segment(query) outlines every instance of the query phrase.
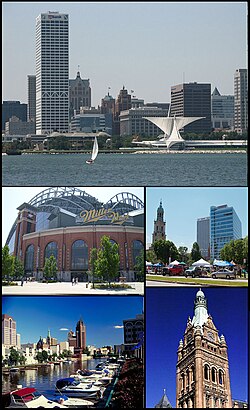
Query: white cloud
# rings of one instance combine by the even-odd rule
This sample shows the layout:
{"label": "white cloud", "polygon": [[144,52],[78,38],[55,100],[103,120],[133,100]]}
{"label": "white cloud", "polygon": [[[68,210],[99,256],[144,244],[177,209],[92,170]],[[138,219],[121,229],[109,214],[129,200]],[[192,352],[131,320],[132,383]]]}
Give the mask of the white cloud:
{"label": "white cloud", "polygon": [[60,331],[68,331],[70,329],[66,328],[60,328]]}
{"label": "white cloud", "polygon": [[122,329],[124,327],[120,325],[115,325],[114,328],[117,329]]}

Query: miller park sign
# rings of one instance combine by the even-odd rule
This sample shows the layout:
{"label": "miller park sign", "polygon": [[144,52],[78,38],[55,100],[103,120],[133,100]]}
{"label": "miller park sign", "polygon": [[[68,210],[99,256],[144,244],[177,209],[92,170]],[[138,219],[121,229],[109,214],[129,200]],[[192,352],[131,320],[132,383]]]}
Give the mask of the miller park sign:
{"label": "miller park sign", "polygon": [[121,225],[129,218],[129,215],[120,215],[119,212],[115,212],[112,208],[104,209],[106,208],[102,208],[95,210],[94,209],[87,211],[89,210],[84,210],[80,212],[79,217],[83,223],[87,223],[96,222],[100,220],[104,220],[108,221],[112,224]]}

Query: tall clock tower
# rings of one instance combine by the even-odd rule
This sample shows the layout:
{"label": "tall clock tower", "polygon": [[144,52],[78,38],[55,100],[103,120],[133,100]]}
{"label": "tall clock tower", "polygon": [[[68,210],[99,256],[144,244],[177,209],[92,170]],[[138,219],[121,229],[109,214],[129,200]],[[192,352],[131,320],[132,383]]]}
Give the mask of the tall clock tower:
{"label": "tall clock tower", "polygon": [[165,240],[166,238],[165,228],[166,222],[164,222],[164,210],[162,206],[162,201],[160,201],[160,204],[157,210],[157,217],[155,221],[154,222],[154,230],[152,236],[152,244],[156,241],[161,239]]}
{"label": "tall clock tower", "polygon": [[194,316],[192,320],[188,318],[187,324],[183,340],[180,341],[177,353],[178,357],[177,364],[177,373],[176,382],[177,386],[176,397],[176,408],[232,408],[232,404],[227,349],[227,344],[223,335],[219,336],[218,331],[213,322],[212,317],[208,314],[207,307],[207,302],[203,292],[199,290],[196,295],[194,306]]}

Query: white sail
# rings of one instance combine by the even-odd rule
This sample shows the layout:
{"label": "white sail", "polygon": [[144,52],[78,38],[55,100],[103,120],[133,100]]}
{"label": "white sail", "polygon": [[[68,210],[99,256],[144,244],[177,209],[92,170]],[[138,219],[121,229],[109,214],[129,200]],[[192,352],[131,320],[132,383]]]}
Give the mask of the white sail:
{"label": "white sail", "polygon": [[93,147],[91,159],[93,161],[95,160],[98,154],[98,144],[97,139],[95,136]]}

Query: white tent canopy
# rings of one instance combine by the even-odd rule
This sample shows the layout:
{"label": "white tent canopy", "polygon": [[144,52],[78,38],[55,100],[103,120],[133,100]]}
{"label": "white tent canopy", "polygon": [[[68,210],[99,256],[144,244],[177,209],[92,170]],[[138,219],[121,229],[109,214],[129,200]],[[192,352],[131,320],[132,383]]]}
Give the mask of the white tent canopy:
{"label": "white tent canopy", "polygon": [[180,263],[176,260],[170,263],[172,265],[179,265]]}
{"label": "white tent canopy", "polygon": [[207,267],[211,267],[212,265],[208,263],[208,262],[201,258],[201,259],[193,263],[192,266],[200,266]]}

